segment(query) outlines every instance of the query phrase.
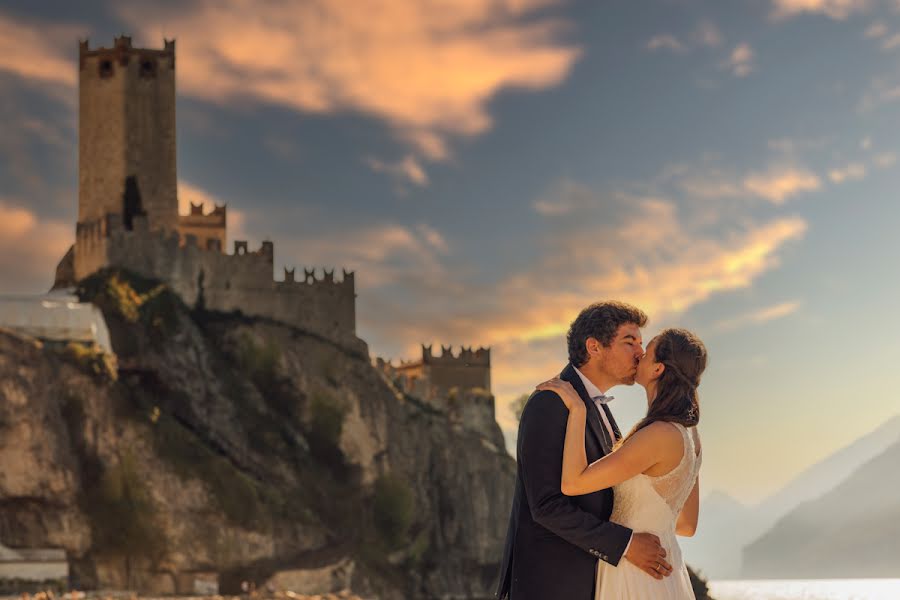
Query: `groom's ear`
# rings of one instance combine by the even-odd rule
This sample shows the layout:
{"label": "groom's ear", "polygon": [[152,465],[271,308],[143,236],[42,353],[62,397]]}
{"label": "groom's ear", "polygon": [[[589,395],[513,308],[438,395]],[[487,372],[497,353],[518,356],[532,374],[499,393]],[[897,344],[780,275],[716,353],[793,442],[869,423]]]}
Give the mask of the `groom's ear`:
{"label": "groom's ear", "polygon": [[602,345],[598,339],[589,336],[585,342],[585,347],[589,357],[598,356],[601,354],[602,349]]}

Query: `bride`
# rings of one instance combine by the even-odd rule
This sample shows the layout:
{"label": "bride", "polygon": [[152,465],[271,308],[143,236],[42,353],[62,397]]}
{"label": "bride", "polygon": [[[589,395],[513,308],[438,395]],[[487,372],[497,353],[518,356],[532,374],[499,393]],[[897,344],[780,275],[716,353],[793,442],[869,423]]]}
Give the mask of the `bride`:
{"label": "bride", "polygon": [[629,562],[623,561],[616,567],[599,560],[596,593],[596,600],[682,600],[694,598],[689,576],[675,535],[692,536],[696,531],[699,509],[699,470],[702,458],[700,441],[695,427],[699,421],[698,386],[707,362],[707,352],[702,342],[688,330],[667,328],[651,341],[637,368],[636,381],[647,390],[648,413],[617,446],[613,452],[589,465],[586,458],[585,445],[586,406],[570,383],[554,378],[537,386],[539,390],[552,390],[561,397],[569,411],[564,450],[561,487],[563,494],[571,496],[586,494],[614,487],[614,508],[610,520],[635,530],[657,534],[666,552],[672,568],[672,576],[654,579]]}

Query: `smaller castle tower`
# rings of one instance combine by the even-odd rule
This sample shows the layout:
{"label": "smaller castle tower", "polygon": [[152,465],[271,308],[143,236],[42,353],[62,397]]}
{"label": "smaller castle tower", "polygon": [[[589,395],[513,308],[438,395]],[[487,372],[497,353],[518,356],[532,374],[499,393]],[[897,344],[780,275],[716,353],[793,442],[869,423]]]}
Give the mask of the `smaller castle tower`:
{"label": "smaller castle tower", "polygon": [[417,360],[403,361],[396,367],[381,361],[380,366],[394,376],[399,378],[405,391],[426,399],[438,396],[446,396],[453,388],[459,391],[480,390],[489,393],[491,388],[490,365],[490,349],[481,347],[475,350],[470,347],[461,347],[458,354],[454,354],[451,346],[441,346],[441,355],[433,355],[432,346],[422,345],[422,358]]}
{"label": "smaller castle tower", "polygon": [[202,204],[195,204],[191,203],[189,215],[178,215],[178,232],[184,240],[189,234],[195,237],[199,246],[204,249],[221,251],[226,252],[227,218],[227,207],[223,205],[216,205],[209,213],[204,213]]}

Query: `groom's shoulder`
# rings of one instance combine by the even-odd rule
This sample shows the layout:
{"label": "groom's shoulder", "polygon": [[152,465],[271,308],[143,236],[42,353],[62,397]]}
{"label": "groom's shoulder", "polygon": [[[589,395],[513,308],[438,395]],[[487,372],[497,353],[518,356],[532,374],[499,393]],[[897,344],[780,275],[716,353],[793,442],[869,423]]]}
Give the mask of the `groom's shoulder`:
{"label": "groom's shoulder", "polygon": [[523,410],[522,417],[524,420],[526,417],[539,418],[556,414],[569,413],[561,398],[556,392],[549,390],[537,390],[528,399]]}

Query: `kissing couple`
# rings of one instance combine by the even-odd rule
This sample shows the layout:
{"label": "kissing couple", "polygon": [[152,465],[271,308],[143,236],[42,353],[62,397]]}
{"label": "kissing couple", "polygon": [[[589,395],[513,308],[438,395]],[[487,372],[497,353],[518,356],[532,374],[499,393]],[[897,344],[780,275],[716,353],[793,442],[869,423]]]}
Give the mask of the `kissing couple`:
{"label": "kissing couple", "polygon": [[[522,411],[517,440],[517,479],[496,598],[514,600],[691,600],[695,598],[676,535],[692,536],[697,528],[699,509],[699,471],[702,455],[696,427],[699,421],[698,386],[707,362],[706,348],[696,336],[685,329],[666,329],[653,338],[644,350],[641,330],[648,320],[644,311],[624,303],[611,301],[592,304],[580,312],[567,333],[569,363],[558,377],[539,384]],[[614,386],[637,383],[646,388],[648,414],[623,438],[610,410],[605,392]]]}

